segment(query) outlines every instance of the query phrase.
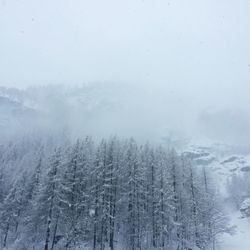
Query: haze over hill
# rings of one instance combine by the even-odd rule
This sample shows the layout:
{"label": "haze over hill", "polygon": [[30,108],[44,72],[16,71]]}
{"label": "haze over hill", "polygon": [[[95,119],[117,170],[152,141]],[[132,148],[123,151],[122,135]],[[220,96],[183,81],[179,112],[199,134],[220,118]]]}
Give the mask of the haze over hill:
{"label": "haze over hill", "polygon": [[[229,143],[248,144],[250,112],[249,86],[250,76],[250,58],[249,54],[250,30],[245,28],[250,21],[249,10],[250,2],[242,0],[236,2],[223,0],[219,2],[215,0],[204,2],[193,0],[186,2],[181,0],[171,1],[132,0],[124,1],[107,0],[103,1],[57,0],[52,2],[48,0],[37,3],[30,1],[2,1],[0,3],[0,29],[4,35],[0,41],[0,86],[11,87],[22,89],[29,87],[34,89],[33,93],[36,97],[41,90],[39,86],[53,84],[71,87],[85,83],[93,84],[98,102],[106,98],[105,102],[114,103],[114,99],[123,106],[120,115],[105,114],[110,120],[101,120],[111,127],[102,125],[102,129],[108,133],[114,129],[109,123],[122,125],[114,131],[126,133],[124,126],[126,126],[128,134],[133,130],[145,135],[166,134],[168,130],[178,131],[188,137],[207,137]],[[58,95],[58,99],[52,98],[54,103],[47,98],[48,104],[43,103],[43,106],[53,106],[61,100],[61,109],[69,107],[62,100],[62,87],[56,88],[50,92]],[[111,83],[112,87],[98,87],[92,82]],[[137,129],[140,122],[144,124],[146,130]],[[68,89],[71,95],[81,95]],[[30,99],[32,89],[27,91]],[[122,119],[134,121],[125,123]],[[98,110],[100,118],[103,111]],[[152,132],[154,125],[157,129]],[[39,87],[36,91],[33,86]],[[111,97],[107,97],[107,91]]]}
{"label": "haze over hill", "polygon": [[219,247],[223,250],[249,250],[250,186],[250,48],[250,1],[211,0],[207,1],[186,0],[45,0],[41,1],[23,0],[0,0],[0,235],[0,248],[12,250],[70,250],[88,249],[99,250],[210,250]]}
{"label": "haze over hill", "polygon": [[76,87],[57,85],[49,85],[45,87],[31,87],[26,89],[8,88],[0,88],[1,107],[0,114],[2,118],[1,125],[3,129],[1,134],[27,130],[30,131],[35,128],[46,129],[67,129],[73,136],[90,134],[94,136],[107,136],[110,134],[114,134],[122,136],[133,136],[142,140],[149,140],[160,141],[162,137],[173,136],[184,139],[201,142],[205,140],[231,144],[248,146],[249,144],[247,135],[250,135],[250,120],[249,113],[241,109],[231,108],[224,109],[218,106],[213,108],[206,108],[197,101],[187,96],[183,96],[179,93],[159,91],[157,88],[153,90],[144,86],[101,83],[91,83]]}

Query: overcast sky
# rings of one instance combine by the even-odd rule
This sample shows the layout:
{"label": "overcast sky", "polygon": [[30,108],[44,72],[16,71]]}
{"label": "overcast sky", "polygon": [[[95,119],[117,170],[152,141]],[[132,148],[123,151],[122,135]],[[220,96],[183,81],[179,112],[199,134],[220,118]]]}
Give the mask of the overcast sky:
{"label": "overcast sky", "polygon": [[236,105],[243,107],[249,106],[250,74],[250,0],[244,0],[120,0],[0,0],[0,85],[21,87],[54,83],[75,84],[92,81],[98,81],[139,84],[165,92],[170,92],[197,98],[211,104]]}

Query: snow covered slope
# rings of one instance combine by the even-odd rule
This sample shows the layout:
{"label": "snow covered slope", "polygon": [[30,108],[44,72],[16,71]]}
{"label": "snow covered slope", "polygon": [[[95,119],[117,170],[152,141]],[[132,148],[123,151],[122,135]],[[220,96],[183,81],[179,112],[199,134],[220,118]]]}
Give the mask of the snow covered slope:
{"label": "snow covered slope", "polygon": [[30,128],[32,123],[35,127],[38,117],[38,112],[33,108],[26,105],[25,104],[18,95],[15,94],[11,95],[0,91],[0,136],[3,137],[8,137],[10,134],[17,133],[24,131],[24,128]]}
{"label": "snow covered slope", "polygon": [[[54,86],[32,88],[25,90],[2,88],[0,86],[0,138],[7,136],[13,132],[22,134],[25,131],[29,131],[33,128],[55,128],[55,130],[66,127],[73,130],[77,133],[81,133],[99,135],[103,136],[115,133],[130,136],[136,131],[137,134],[146,135],[148,140],[151,135],[145,126],[151,127],[155,136],[157,130],[162,137],[162,132],[155,122],[152,127],[151,121],[146,119],[147,115],[140,113],[140,119],[134,119],[138,117],[138,111],[147,108],[137,109],[133,102],[137,97],[130,98],[134,94],[128,90],[121,90],[118,86],[97,85],[93,84],[70,89]],[[236,224],[236,232],[234,235],[224,234],[221,245],[222,250],[229,250],[233,249],[250,250],[250,224],[248,218],[242,218],[240,212],[228,208],[230,205],[227,201],[231,194],[228,191],[227,186],[229,181],[235,176],[246,176],[250,175],[250,148],[244,147],[229,146],[224,144],[207,143],[201,144],[189,145],[184,154],[190,158],[199,167],[206,167],[211,173],[225,202],[225,208],[230,218],[232,226]],[[151,107],[147,107],[149,111]],[[138,127],[139,129],[133,130]]]}
{"label": "snow covered slope", "polygon": [[224,234],[221,239],[220,249],[223,250],[249,250],[250,248],[250,219],[248,218],[242,218],[241,214],[238,212],[232,212],[230,215],[230,224],[236,226],[235,230],[235,234],[232,235],[228,234]]}
{"label": "snow covered slope", "polygon": [[[219,144],[213,144],[213,145],[202,147],[195,145],[189,146],[189,149],[184,153],[189,156],[198,167],[206,167],[210,172],[215,181],[219,191],[223,200],[224,208],[225,213],[228,215],[229,225],[234,228],[234,234],[229,234],[227,233],[223,234],[220,240],[220,250],[250,250],[250,218],[243,215],[239,210],[232,206],[232,203],[228,201],[232,196],[227,187],[232,178],[239,177],[243,180],[250,175],[250,154],[247,154],[249,148],[240,148]],[[236,194],[244,200],[245,197],[247,201],[248,195],[243,193],[240,187],[234,189],[234,194]]]}
{"label": "snow covered slope", "polygon": [[[108,117],[109,114],[116,111],[120,106],[115,104],[116,102],[117,95],[113,95],[113,91],[118,92],[114,88],[110,88],[106,86],[100,87],[99,84],[97,88],[94,84],[73,88],[68,88],[61,86],[55,86],[39,87],[22,90],[11,88],[0,87],[0,137],[8,135],[12,133],[21,133],[35,129],[56,130],[66,128],[73,131],[73,127],[78,132],[79,128],[87,133],[91,131],[90,130],[101,118],[104,122],[104,117]],[[119,97],[120,101],[123,99]]]}

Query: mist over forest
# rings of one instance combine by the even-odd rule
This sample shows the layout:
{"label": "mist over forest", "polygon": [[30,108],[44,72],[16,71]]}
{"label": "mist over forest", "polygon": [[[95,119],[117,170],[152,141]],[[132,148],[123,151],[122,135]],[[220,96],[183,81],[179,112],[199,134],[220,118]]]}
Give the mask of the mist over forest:
{"label": "mist over forest", "polygon": [[[84,135],[90,135],[96,137],[108,136],[109,134],[128,137],[132,136],[142,140],[151,140],[160,142],[165,137],[177,137],[176,139],[185,141],[196,140],[200,142],[205,141],[209,141],[247,147],[249,145],[246,134],[249,134],[249,127],[250,120],[248,112],[236,107],[232,108],[227,108],[216,106],[210,107],[203,103],[181,94],[170,91],[162,91],[156,88],[153,90],[146,86],[112,83],[89,83],[76,86],[56,85],[35,86],[23,89],[15,88],[1,87],[0,91],[1,95],[2,136],[9,134],[18,134],[19,131],[24,132],[29,132],[36,129],[47,130],[66,130],[71,136]],[[24,122],[28,125],[23,126]]]}
{"label": "mist over forest", "polygon": [[247,26],[250,22],[250,2],[243,0],[236,1],[132,0],[108,0],[100,1],[77,0],[33,1],[0,0],[0,222],[0,249],[9,250],[250,250],[250,94],[250,30]]}

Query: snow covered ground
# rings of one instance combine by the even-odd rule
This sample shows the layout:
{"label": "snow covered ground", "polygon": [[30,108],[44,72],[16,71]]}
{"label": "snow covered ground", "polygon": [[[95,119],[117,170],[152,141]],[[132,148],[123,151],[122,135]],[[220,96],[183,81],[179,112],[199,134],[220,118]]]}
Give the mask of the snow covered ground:
{"label": "snow covered ground", "polygon": [[230,223],[232,226],[236,226],[234,235],[226,234],[223,235],[221,239],[220,250],[249,250],[250,248],[250,219],[248,218],[242,218],[240,212],[235,212],[230,215],[230,219],[231,219]]}
{"label": "snow covered ground", "polygon": [[[227,214],[230,221],[230,227],[234,227],[234,234],[225,233],[220,237],[218,246],[217,246],[216,250],[250,250],[250,217],[246,218],[243,218],[242,213],[238,211],[232,209],[230,202],[225,202],[229,196],[227,188],[227,182],[231,179],[233,175],[242,176],[249,174],[250,170],[250,155],[237,152],[233,149],[228,148],[223,145],[218,147],[214,146],[203,148],[205,147],[191,147],[189,152],[186,153],[192,157],[197,166],[205,167],[211,170],[212,175],[215,182],[221,195],[225,200],[224,204],[224,208]],[[236,191],[237,193],[240,189]]]}

